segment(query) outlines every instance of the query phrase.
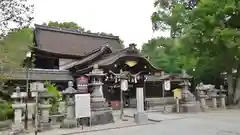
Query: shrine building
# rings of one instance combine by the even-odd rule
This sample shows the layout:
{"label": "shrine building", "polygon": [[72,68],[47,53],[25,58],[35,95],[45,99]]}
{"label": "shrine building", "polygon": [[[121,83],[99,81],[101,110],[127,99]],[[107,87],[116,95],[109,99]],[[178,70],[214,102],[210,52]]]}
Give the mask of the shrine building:
{"label": "shrine building", "polygon": [[[160,75],[163,70],[152,65],[148,59],[141,55],[135,44],[131,44],[124,49],[118,36],[86,32],[78,30],[74,30],[64,29],[40,25],[35,25],[34,34],[34,46],[32,49],[34,60],[34,66],[30,67],[29,75],[29,79],[33,81],[51,81],[57,84],[61,90],[66,87],[69,80],[73,81],[76,89],[84,93],[90,92],[87,86],[89,84],[88,75],[93,69],[96,64],[98,68],[102,70],[105,75],[102,81],[103,85],[103,92],[105,97],[111,97],[111,100],[119,100],[120,96],[119,79],[113,76],[120,73],[120,71],[127,71],[131,75],[128,79],[129,85],[129,90],[126,94],[131,98],[135,98],[136,94],[136,87],[144,87],[145,95],[146,98],[162,97],[162,82],[160,78]],[[175,76],[168,75],[167,79],[172,79],[171,84],[171,89],[175,89],[180,80]],[[24,71],[20,71],[12,78],[15,80],[25,80],[26,76]],[[165,96],[172,96],[172,91],[165,92]]]}

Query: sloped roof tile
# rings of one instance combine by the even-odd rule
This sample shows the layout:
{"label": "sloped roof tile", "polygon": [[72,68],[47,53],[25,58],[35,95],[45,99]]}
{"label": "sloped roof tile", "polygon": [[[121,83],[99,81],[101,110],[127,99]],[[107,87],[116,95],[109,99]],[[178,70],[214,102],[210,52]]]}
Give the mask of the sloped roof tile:
{"label": "sloped roof tile", "polygon": [[116,36],[100,35],[96,33],[80,32],[82,31],[64,29],[56,28],[40,25],[35,25],[34,35],[36,43],[36,45],[39,49],[55,53],[69,55],[73,55],[84,56],[85,54],[97,49],[103,45],[108,44],[114,53],[115,52],[121,49],[123,48],[121,47],[119,37]]}

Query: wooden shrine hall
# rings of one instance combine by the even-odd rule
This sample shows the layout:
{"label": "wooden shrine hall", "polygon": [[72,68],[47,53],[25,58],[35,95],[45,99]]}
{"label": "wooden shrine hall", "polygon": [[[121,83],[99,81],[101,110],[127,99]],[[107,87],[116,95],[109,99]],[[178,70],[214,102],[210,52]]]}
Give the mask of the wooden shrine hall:
{"label": "wooden shrine hall", "polygon": [[[162,95],[161,90],[162,86],[156,83],[146,83],[143,81],[147,78],[143,76],[149,76],[159,74],[162,70],[153,66],[148,59],[142,56],[134,44],[130,44],[128,47],[124,48],[120,41],[119,37],[111,35],[92,33],[76,30],[64,29],[39,25],[35,25],[34,34],[34,47],[32,48],[33,56],[35,60],[33,69],[38,69],[37,71],[42,70],[42,72],[46,71],[46,74],[40,80],[44,81],[46,80],[53,81],[57,84],[66,86],[67,82],[70,78],[74,81],[76,89],[81,89],[81,87],[86,87],[88,80],[88,74],[92,71],[95,65],[102,70],[105,75],[102,81],[103,83],[103,92],[106,97],[111,97],[112,100],[118,100],[119,96],[119,84],[115,74],[119,74],[122,71],[128,71],[131,76],[128,80],[129,82],[129,89],[128,96],[135,97],[135,88],[139,85],[146,88],[145,93],[145,97],[161,97]],[[54,73],[51,72],[50,76],[48,76],[49,70],[54,70]],[[35,74],[33,70],[31,74]],[[64,71],[64,75],[60,74]],[[53,74],[57,75],[53,78]],[[153,82],[155,80],[149,79]],[[90,90],[86,91],[84,92],[90,92]],[[34,78],[30,79],[34,81]],[[172,97],[172,94],[168,95]]]}

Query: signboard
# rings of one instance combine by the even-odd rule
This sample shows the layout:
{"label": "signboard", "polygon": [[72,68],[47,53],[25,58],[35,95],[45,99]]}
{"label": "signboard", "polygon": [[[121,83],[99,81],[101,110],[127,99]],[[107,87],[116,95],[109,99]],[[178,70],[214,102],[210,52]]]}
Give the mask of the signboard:
{"label": "signboard", "polygon": [[76,79],[77,84],[77,88],[78,92],[83,93],[88,93],[88,78],[85,76],[81,76]]}
{"label": "signboard", "polygon": [[164,83],[164,88],[167,92],[168,91],[171,89],[171,84],[170,80],[165,80]]}
{"label": "signboard", "polygon": [[90,94],[76,94],[75,97],[75,116],[76,118],[80,118],[91,117],[91,113],[90,102]]}
{"label": "signboard", "polygon": [[181,89],[177,89],[179,88],[173,90],[174,94],[174,99],[181,99]]}

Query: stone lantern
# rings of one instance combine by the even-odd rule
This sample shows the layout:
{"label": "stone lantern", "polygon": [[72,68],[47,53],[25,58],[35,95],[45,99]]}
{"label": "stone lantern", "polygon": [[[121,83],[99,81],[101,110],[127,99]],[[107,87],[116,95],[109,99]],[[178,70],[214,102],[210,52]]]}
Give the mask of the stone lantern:
{"label": "stone lantern", "polygon": [[35,117],[35,124],[36,130],[44,131],[45,130],[49,130],[51,127],[51,123],[49,122],[50,114],[50,110],[51,106],[49,102],[49,99],[51,96],[48,92],[46,88],[44,88],[44,84],[40,82],[34,82],[30,84],[30,90],[32,94],[32,97],[34,97],[36,101],[35,108],[36,106]]}
{"label": "stone lantern", "polygon": [[66,89],[62,92],[63,96],[65,96],[66,102],[66,109],[67,113],[65,118],[62,123],[61,128],[73,128],[77,126],[77,120],[75,118],[75,108],[74,95],[76,94],[76,90],[73,87],[73,83],[74,82],[70,81],[68,83],[68,88]]}
{"label": "stone lantern", "polygon": [[91,114],[92,112],[91,120],[91,124],[94,125],[105,124],[114,122],[112,112],[108,107],[108,104],[105,99],[103,95],[103,88],[104,82],[103,84],[103,79],[105,76],[103,70],[98,68],[98,65],[94,65],[92,72],[88,73],[90,74],[85,74],[88,76],[89,80],[90,81],[88,85],[90,90],[91,90]]}
{"label": "stone lantern", "polygon": [[203,83],[201,82],[196,88],[197,92],[198,90],[198,95],[200,99],[201,107],[203,111],[206,111],[207,107],[206,102],[207,95],[206,94],[208,89],[209,91],[209,89],[205,87]]}
{"label": "stone lantern", "polygon": [[185,70],[182,70],[182,74],[181,74],[180,78],[182,81],[183,82],[179,85],[182,87],[181,92],[182,97],[180,101],[180,112],[197,112],[201,111],[200,103],[196,101],[196,97],[189,91],[189,88],[190,84],[189,79],[192,77],[188,75]]}
{"label": "stone lantern", "polygon": [[14,110],[14,124],[12,125],[12,129],[10,133],[12,135],[16,135],[21,133],[22,131],[23,133],[22,117],[23,110],[25,107],[25,103],[24,105],[23,100],[26,96],[27,98],[27,93],[25,92],[20,92],[20,87],[16,87],[16,91],[11,95],[11,97],[14,101],[13,105],[12,103],[12,107]]}
{"label": "stone lantern", "polygon": [[49,120],[50,116],[50,110],[52,106],[49,102],[49,99],[53,96],[46,91],[44,92],[43,92],[39,94],[40,102],[39,107],[41,114],[40,120],[41,120],[40,124],[40,128],[41,132],[43,130],[49,130],[51,128],[51,124]]}

